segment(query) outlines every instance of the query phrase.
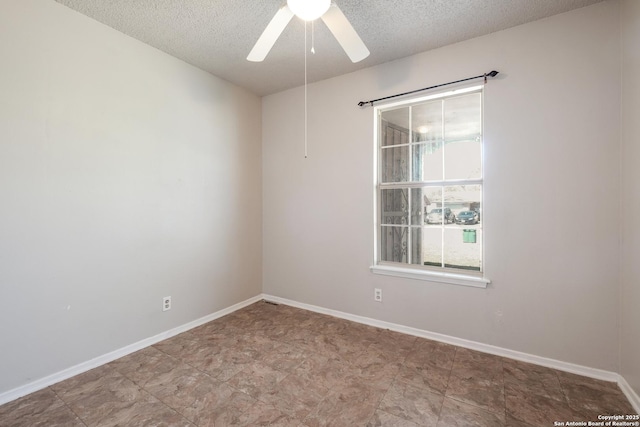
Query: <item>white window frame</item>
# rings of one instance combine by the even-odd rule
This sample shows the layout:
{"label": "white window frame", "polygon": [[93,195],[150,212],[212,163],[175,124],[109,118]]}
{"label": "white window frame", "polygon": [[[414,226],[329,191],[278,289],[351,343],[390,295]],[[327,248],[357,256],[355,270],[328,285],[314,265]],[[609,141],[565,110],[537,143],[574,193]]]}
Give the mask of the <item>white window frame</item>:
{"label": "white window frame", "polygon": [[[380,151],[380,126],[379,119],[381,111],[392,109],[396,107],[406,106],[473,92],[482,92],[482,114],[484,118],[484,95],[483,86],[480,85],[409,99],[393,103],[381,104],[374,107],[374,238],[373,264],[370,268],[371,273],[390,276],[481,288],[486,288],[491,281],[484,276],[485,267],[484,250],[484,237],[482,241],[482,267],[480,272],[449,269],[441,267],[431,267],[400,263],[380,261],[380,234],[381,226],[379,201],[381,189],[380,184],[380,161],[379,157]],[[484,171],[482,177],[474,181],[482,185],[482,194],[484,199]],[[484,169],[484,158],[481,158],[482,164]],[[484,147],[481,155],[484,157]],[[407,183],[409,188],[411,188],[411,184]],[[485,207],[482,201],[481,206]],[[483,209],[483,218],[485,213]],[[466,179],[463,183],[467,183]]]}

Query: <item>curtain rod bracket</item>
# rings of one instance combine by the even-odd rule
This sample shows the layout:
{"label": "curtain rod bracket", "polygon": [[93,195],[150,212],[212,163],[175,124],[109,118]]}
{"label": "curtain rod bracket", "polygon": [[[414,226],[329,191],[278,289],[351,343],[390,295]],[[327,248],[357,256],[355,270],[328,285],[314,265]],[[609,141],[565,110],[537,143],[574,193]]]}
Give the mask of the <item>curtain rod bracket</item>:
{"label": "curtain rod bracket", "polygon": [[500,72],[493,70],[488,73],[468,78],[450,82],[436,85],[403,93],[398,94],[376,99],[367,101],[361,101],[357,103],[359,107],[369,106],[373,106],[374,102],[402,96],[411,94],[440,87],[458,83],[466,81],[480,78],[484,78],[484,83],[487,84],[487,77],[494,77]]}

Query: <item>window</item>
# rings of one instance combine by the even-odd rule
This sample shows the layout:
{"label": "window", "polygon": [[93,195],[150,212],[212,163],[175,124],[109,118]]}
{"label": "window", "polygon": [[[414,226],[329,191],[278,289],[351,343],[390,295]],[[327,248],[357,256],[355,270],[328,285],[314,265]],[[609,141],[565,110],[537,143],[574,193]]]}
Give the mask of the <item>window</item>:
{"label": "window", "polygon": [[483,140],[482,117],[482,87],[474,87],[375,108],[376,126],[377,179],[376,188],[376,246],[373,272],[483,287],[490,281],[483,278],[483,179],[482,144]]}

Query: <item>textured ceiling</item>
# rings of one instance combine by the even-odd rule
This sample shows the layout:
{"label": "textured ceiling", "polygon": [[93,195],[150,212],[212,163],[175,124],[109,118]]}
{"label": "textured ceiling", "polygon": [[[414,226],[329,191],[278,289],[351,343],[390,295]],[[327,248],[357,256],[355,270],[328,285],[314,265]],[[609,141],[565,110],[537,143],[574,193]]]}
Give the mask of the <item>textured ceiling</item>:
{"label": "textured ceiling", "polygon": [[[304,84],[304,22],[294,17],[263,63],[247,62],[246,57],[268,23],[285,0],[55,0],[60,3],[195,66],[260,95],[273,93]],[[601,1],[596,0],[335,0],[371,52],[369,57],[357,64],[352,63],[321,20],[317,20],[314,25],[315,54],[308,57],[308,81],[314,82],[490,33]],[[311,24],[308,25],[310,43]]]}

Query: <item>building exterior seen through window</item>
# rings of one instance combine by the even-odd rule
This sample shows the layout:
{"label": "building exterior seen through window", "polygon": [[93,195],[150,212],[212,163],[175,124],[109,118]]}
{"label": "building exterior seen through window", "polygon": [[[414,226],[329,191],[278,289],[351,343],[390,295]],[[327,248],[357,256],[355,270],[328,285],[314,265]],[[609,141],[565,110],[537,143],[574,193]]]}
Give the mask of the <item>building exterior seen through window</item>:
{"label": "building exterior seen through window", "polygon": [[483,205],[482,201],[483,179],[482,145],[483,141],[482,116],[482,87],[475,87],[376,108],[378,126],[376,138],[377,162],[377,184],[376,265],[387,264],[429,270],[467,272],[481,272],[483,267]]}

